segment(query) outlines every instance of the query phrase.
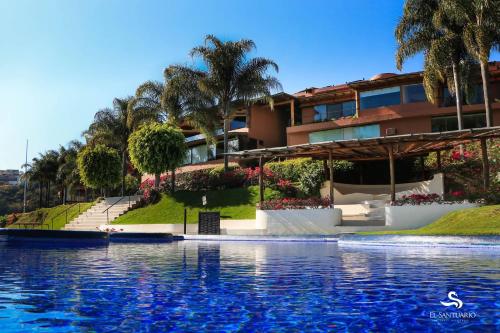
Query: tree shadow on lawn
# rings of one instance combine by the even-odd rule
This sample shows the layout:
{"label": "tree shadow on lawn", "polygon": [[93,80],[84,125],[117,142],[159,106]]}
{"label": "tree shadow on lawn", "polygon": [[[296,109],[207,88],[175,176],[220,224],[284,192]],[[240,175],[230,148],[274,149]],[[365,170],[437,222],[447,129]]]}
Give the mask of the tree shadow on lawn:
{"label": "tree shadow on lawn", "polygon": [[[177,202],[182,204],[186,207],[192,208],[207,209],[232,206],[251,205],[255,205],[258,200],[258,194],[254,189],[244,188],[234,188],[236,189],[231,189],[216,191],[201,191],[197,192],[185,191],[179,191],[174,193],[173,197]],[[202,201],[202,197],[206,194],[207,206],[203,206]]]}

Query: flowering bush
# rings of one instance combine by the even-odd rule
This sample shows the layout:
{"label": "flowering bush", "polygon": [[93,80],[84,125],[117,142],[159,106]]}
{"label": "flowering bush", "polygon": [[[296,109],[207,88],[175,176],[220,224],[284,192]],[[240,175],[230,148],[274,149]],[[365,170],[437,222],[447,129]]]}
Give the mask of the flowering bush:
{"label": "flowering bush", "polygon": [[160,200],[161,196],[160,192],[156,189],[154,187],[154,180],[149,179],[142,182],[139,188],[142,192],[144,201],[146,204],[150,204],[158,202]]}
{"label": "flowering bush", "polygon": [[18,220],[18,217],[16,213],[13,213],[7,216],[6,225],[10,225],[14,223]]}
{"label": "flowering bush", "polygon": [[276,185],[279,191],[285,195],[285,197],[295,197],[297,194],[297,189],[290,180],[283,179],[279,179],[278,183]]}
{"label": "flowering bush", "polygon": [[[258,184],[259,180],[260,171],[260,167],[257,167],[253,168],[247,168],[243,169],[243,171],[245,175],[245,183],[247,186],[254,185]],[[271,169],[264,167],[263,171],[264,177],[264,181],[266,186],[269,186],[275,183],[277,179],[275,175]]]}
{"label": "flowering bush", "polygon": [[464,151],[462,156],[460,155],[460,151],[453,150],[451,154],[451,159],[457,161],[470,159],[474,157],[474,156],[473,152],[469,151]]}
{"label": "flowering bush", "polygon": [[[447,199],[455,200],[465,198],[471,201],[483,201],[489,203],[500,203],[500,195],[490,189],[489,191],[484,191],[483,186],[482,172],[481,149],[478,142],[464,144],[464,154],[461,158],[458,147],[451,151],[443,151],[441,154],[442,167],[445,177],[445,186],[448,194]],[[487,143],[488,157],[491,177],[490,182],[494,185],[496,176],[500,174],[500,139],[489,139]],[[437,159],[435,154],[430,154],[426,159],[425,163],[428,168],[433,169],[437,168]],[[492,189],[496,187],[492,185]]]}
{"label": "flowering bush", "polygon": [[441,196],[432,192],[431,194],[418,194],[404,195],[399,199],[392,203],[393,206],[414,205],[425,205],[435,203],[455,203],[455,201],[446,201],[442,200]]}
{"label": "flowering bush", "polygon": [[322,209],[330,207],[330,200],[327,198],[323,198],[315,197],[313,198],[302,199],[298,198],[288,198],[269,200],[265,201],[261,204],[257,205],[258,209],[267,210],[278,210],[301,209]]}

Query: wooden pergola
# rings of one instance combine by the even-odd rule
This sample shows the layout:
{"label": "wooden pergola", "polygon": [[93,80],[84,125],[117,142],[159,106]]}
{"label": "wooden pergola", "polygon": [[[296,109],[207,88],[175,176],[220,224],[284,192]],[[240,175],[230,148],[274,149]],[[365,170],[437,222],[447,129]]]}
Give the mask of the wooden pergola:
{"label": "wooden pergola", "polygon": [[280,147],[249,150],[228,153],[228,155],[241,159],[258,159],[260,168],[259,186],[260,190],[260,199],[262,203],[264,194],[263,167],[266,160],[277,158],[302,157],[329,160],[329,168],[330,186],[329,190],[331,203],[333,206],[333,160],[363,161],[374,160],[389,160],[391,189],[391,200],[395,201],[396,192],[394,159],[415,156],[421,156],[433,152],[437,153],[438,169],[441,169],[441,161],[440,152],[457,146],[475,141],[479,141],[481,145],[481,152],[483,168],[483,185],[486,190],[489,186],[489,165],[486,140],[500,137],[500,126],[495,127],[479,128],[455,131],[388,136],[364,139],[340,140]]}

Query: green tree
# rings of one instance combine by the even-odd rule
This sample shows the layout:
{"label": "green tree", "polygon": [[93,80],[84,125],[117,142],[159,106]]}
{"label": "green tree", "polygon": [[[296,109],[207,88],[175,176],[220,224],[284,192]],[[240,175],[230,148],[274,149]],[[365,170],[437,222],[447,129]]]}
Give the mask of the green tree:
{"label": "green tree", "polygon": [[217,115],[215,106],[212,98],[204,94],[200,90],[197,83],[198,78],[195,72],[185,71],[175,66],[170,66],[164,70],[164,83],[156,81],[148,81],[142,84],[137,88],[133,103],[133,108],[139,111],[158,115],[158,121],[162,123],[167,123],[173,126],[179,127],[184,124],[190,125],[209,136],[216,129],[217,123]]}
{"label": "green tree", "polygon": [[32,159],[31,163],[27,165],[27,171],[25,175],[23,175],[23,180],[38,183],[39,197],[39,206],[40,208],[44,206],[43,201],[43,189],[45,189],[45,206],[49,206],[51,198],[51,185],[55,184],[57,180],[58,161],[59,156],[58,151],[50,150],[44,153],[40,153],[38,157]]}
{"label": "green tree", "polygon": [[462,106],[463,92],[470,96],[472,88],[470,78],[474,63],[464,44],[462,37],[464,26],[460,22],[451,19],[439,0],[407,0],[404,5],[403,14],[397,26],[395,33],[398,46],[396,54],[396,65],[401,71],[404,61],[420,52],[424,52],[424,74],[423,81],[427,96],[431,102],[436,103],[438,88],[441,82],[446,82],[451,93],[455,95],[459,130],[463,129]]}
{"label": "green tree", "polygon": [[62,205],[66,203],[68,192],[75,186],[79,185],[81,181],[78,170],[77,163],[77,159],[78,153],[83,147],[82,143],[76,140],[74,140],[69,143],[67,147],[62,146],[59,148],[58,169],[56,178],[58,183],[62,187],[61,196]]}
{"label": "green tree", "polygon": [[116,186],[121,180],[120,169],[121,159],[116,149],[104,146],[105,145],[98,144],[93,147],[91,146],[87,146],[78,153],[77,164],[80,176],[84,185],[93,188],[110,188]]}
{"label": "green tree", "polygon": [[122,175],[121,192],[124,196],[125,186],[125,177],[127,173],[128,157],[128,139],[132,132],[144,123],[158,120],[158,114],[147,108],[135,108],[132,97],[126,98],[115,98],[113,102],[113,107],[100,110],[95,115],[93,123],[90,125],[88,130],[84,132],[88,144],[94,145],[97,144],[103,144],[115,148],[120,152],[122,164]]}
{"label": "green tree", "polygon": [[[155,176],[155,187],[158,188],[160,180],[161,173],[172,170],[182,165],[186,155],[187,149],[184,136],[180,130],[167,124],[148,124],[143,126],[129,137],[129,148],[131,160],[133,164],[140,172],[154,174]],[[174,191],[174,185],[171,190]]]}
{"label": "green tree", "polygon": [[[181,66],[177,66],[177,71],[188,73],[192,77],[197,78],[197,84],[199,89],[204,95],[209,96],[215,101],[219,113],[216,120],[223,119],[224,127],[224,153],[228,153],[228,136],[231,118],[235,111],[237,105],[245,104],[250,105],[258,99],[265,99],[272,105],[271,95],[273,90],[281,90],[281,85],[276,78],[268,74],[270,69],[278,70],[277,64],[272,60],[260,57],[250,58],[248,54],[255,48],[255,44],[252,40],[244,39],[237,41],[228,41],[224,42],[212,35],[206,35],[205,44],[192,49],[191,56],[200,58],[204,64],[204,68],[200,70]],[[224,170],[228,171],[228,156],[224,154]]]}
{"label": "green tree", "polygon": [[500,0],[443,0],[442,4],[447,14],[459,24],[464,25],[462,36],[468,51],[480,63],[487,127],[492,127],[492,115],[490,97],[488,63],[490,57],[490,53],[493,48],[499,48],[500,40]]}

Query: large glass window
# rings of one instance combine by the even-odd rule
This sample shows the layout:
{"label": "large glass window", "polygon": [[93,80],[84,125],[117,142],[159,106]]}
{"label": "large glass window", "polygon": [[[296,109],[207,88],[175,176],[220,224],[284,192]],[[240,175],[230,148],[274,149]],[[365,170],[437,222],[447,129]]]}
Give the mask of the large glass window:
{"label": "large glass window", "polygon": [[330,104],[316,105],[314,108],[314,121],[317,122],[334,119],[338,119],[344,117],[350,117],[354,115],[356,111],[355,101],[347,101],[345,102]]}
{"label": "large glass window", "polygon": [[423,102],[427,101],[427,100],[424,88],[422,84],[412,84],[410,85],[406,85],[402,87],[403,93],[403,103],[408,103]]}
{"label": "large glass window", "polygon": [[236,117],[230,121],[230,130],[233,130],[242,128],[246,127],[246,117],[242,116],[238,117]]}
{"label": "large glass window", "polygon": [[369,125],[354,127],[349,127],[323,131],[309,133],[309,142],[313,143],[338,140],[361,139],[365,138],[380,137],[380,127],[377,123],[373,125]]}
{"label": "large glass window", "polygon": [[[470,105],[471,104],[479,104],[484,103],[484,98],[482,86],[481,84],[478,84],[473,87],[468,100],[463,93],[462,99],[462,103]],[[443,93],[442,106],[452,106],[456,105],[456,99],[454,95],[452,95],[447,87],[443,87]]]}
{"label": "large glass window", "polygon": [[392,87],[368,91],[360,92],[360,110],[386,106],[395,105],[400,104],[400,86],[396,87]]}
{"label": "large glass window", "polygon": [[202,163],[216,158],[216,149],[215,145],[201,145],[193,147],[188,148],[188,149],[184,162],[185,165],[190,164]]}
{"label": "large glass window", "polygon": [[[458,130],[458,121],[456,116],[446,116],[442,117],[432,117],[431,122],[432,132],[441,132]],[[476,114],[467,114],[463,115],[463,123],[464,129],[477,128],[486,127],[486,119],[484,113],[478,113]]]}
{"label": "large glass window", "polygon": [[327,120],[327,115],[326,111],[327,109],[326,105],[317,105],[315,106],[314,107],[314,121],[317,122]]}

